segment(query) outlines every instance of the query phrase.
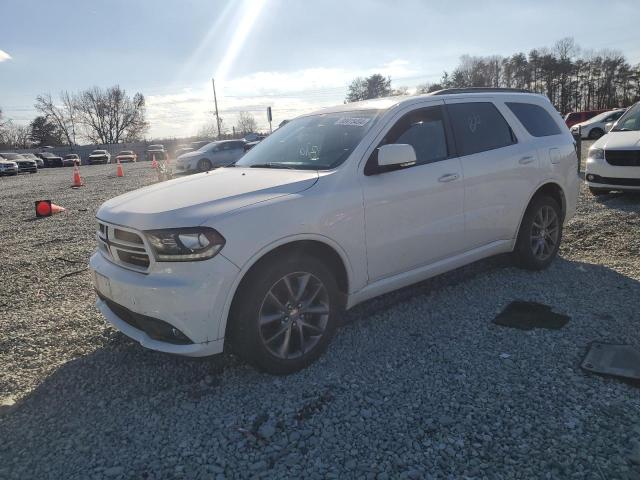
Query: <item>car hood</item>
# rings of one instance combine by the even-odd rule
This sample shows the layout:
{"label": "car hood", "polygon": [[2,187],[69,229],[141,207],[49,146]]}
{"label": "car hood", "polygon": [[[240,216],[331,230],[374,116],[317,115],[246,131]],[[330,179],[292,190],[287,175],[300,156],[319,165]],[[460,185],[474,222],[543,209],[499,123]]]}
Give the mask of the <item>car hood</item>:
{"label": "car hood", "polygon": [[297,193],[310,188],[318,179],[317,172],[311,171],[273,169],[225,168],[156,184],[113,198],[102,205],[96,215],[98,219],[108,222],[142,230],[163,228],[197,226],[216,216],[223,215],[244,207],[278,197]]}
{"label": "car hood", "polygon": [[95,154],[90,154],[89,157],[102,157],[110,155],[107,153],[97,153]]}
{"label": "car hood", "polygon": [[610,132],[603,136],[594,143],[591,148],[611,149],[622,150],[628,149],[631,150],[636,150],[640,148],[640,131],[618,131],[614,132]]}

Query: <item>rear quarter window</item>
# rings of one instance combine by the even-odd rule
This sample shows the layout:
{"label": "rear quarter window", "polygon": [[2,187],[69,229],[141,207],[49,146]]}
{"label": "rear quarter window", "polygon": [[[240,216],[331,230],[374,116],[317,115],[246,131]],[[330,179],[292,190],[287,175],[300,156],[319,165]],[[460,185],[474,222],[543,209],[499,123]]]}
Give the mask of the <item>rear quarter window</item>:
{"label": "rear quarter window", "polygon": [[447,108],[454,132],[455,140],[461,155],[469,155],[504,147],[517,143],[515,136],[509,125],[494,104],[490,102],[470,102],[464,103],[447,104]]}
{"label": "rear quarter window", "polygon": [[535,137],[542,137],[560,134],[561,130],[548,112],[541,106],[529,103],[511,102],[506,102],[507,107],[512,111],[525,128],[529,134]]}

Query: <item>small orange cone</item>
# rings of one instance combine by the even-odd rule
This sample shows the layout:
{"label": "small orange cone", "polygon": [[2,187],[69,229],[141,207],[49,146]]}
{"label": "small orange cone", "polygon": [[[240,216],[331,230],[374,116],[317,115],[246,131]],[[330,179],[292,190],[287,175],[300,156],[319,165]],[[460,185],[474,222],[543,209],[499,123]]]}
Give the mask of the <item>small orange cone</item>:
{"label": "small orange cone", "polygon": [[72,187],[79,187],[83,186],[82,178],[81,178],[78,166],[74,164],[73,171],[73,182]]}
{"label": "small orange cone", "polygon": [[40,200],[35,202],[36,216],[39,217],[48,217],[55,214],[65,211],[64,208],[54,204],[49,200]]}
{"label": "small orange cone", "polygon": [[152,157],[152,161],[151,166],[153,169],[157,169],[158,167],[158,162],[156,161],[155,154]]}
{"label": "small orange cone", "polygon": [[124,173],[123,168],[121,163],[118,159],[117,164],[117,177],[123,177],[124,175]]}

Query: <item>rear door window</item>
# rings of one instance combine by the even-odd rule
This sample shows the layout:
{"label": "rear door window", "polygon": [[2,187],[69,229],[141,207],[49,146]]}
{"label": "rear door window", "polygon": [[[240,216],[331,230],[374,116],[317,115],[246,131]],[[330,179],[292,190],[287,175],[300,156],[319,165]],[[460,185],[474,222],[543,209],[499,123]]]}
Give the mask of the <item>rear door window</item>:
{"label": "rear door window", "polygon": [[447,106],[455,139],[460,155],[469,155],[508,146],[517,143],[515,135],[507,122],[492,102],[470,102],[449,104]]}
{"label": "rear door window", "polygon": [[506,105],[514,114],[522,124],[530,135],[537,137],[542,137],[560,134],[561,130],[548,112],[541,106],[529,103],[511,102],[507,102]]}

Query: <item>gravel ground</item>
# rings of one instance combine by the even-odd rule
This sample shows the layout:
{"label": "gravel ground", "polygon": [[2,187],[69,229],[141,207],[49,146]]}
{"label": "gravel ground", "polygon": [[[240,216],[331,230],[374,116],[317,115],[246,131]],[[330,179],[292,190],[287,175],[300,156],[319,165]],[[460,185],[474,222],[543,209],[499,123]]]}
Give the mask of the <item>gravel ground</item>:
{"label": "gravel ground", "polygon": [[[591,340],[630,343],[640,348],[638,300],[640,296],[640,197],[611,194],[596,200],[583,191],[577,214],[566,229],[561,255],[546,272],[532,273],[510,267],[507,256],[491,259],[366,303],[350,311],[326,355],[310,368],[289,377],[274,377],[258,373],[228,354],[209,359],[184,359],[145,350],[105,324],[96,310],[86,263],[94,247],[95,211],[105,199],[155,181],[148,163],[125,166],[126,178],[115,178],[115,166],[81,167],[87,187],[71,190],[71,169],[44,170],[36,175],[0,179],[0,366],[0,399],[16,405],[0,410],[0,479],[185,478],[553,478],[640,479],[640,390],[634,385],[585,373],[578,367]],[[493,317],[515,299],[541,302],[572,318],[563,329],[522,331],[493,325]],[[69,210],[55,217],[33,221],[33,200],[48,197]]]}

